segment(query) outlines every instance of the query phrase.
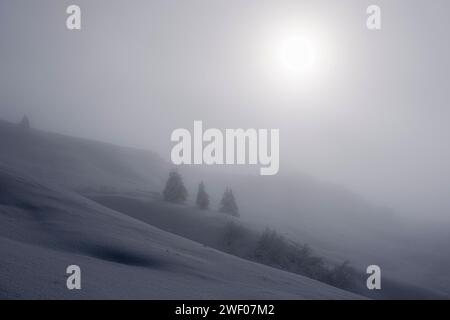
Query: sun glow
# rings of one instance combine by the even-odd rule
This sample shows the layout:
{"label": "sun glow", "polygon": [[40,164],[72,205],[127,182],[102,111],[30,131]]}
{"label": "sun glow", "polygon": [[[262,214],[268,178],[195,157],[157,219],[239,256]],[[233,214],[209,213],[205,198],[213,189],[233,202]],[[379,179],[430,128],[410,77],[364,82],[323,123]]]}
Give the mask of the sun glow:
{"label": "sun glow", "polygon": [[330,69],[330,64],[332,55],[331,51],[331,43],[325,33],[311,26],[308,27],[304,26],[275,28],[266,34],[264,59],[263,66],[272,87],[299,93],[319,87],[323,88],[323,84],[326,79],[326,74]]}
{"label": "sun glow", "polygon": [[309,72],[313,69],[316,61],[316,54],[314,46],[310,40],[300,35],[290,35],[280,40],[279,44],[274,49],[274,53],[275,63],[279,63],[279,68],[285,69],[281,71],[291,74],[297,74]]}

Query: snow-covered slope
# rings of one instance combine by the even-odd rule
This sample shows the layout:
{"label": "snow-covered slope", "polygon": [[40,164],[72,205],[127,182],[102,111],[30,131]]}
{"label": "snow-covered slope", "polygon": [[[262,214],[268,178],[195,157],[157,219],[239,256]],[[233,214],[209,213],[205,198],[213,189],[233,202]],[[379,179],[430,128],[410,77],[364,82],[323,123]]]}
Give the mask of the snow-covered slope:
{"label": "snow-covered slope", "polygon": [[[198,168],[183,168],[182,174],[192,196],[201,180],[205,180],[213,207],[217,207],[222,193],[226,186],[231,186],[238,198],[239,207],[243,213],[243,220],[251,220],[255,223],[262,222],[261,229],[268,225],[289,232],[291,238],[299,242],[308,242],[314,246],[325,248],[326,255],[337,254],[338,260],[349,259],[355,262],[355,251],[348,250],[356,242],[365,244],[357,248],[356,253],[363,252],[377,244],[380,238],[385,239],[389,237],[384,230],[388,225],[398,233],[397,220],[388,220],[386,213],[340,188],[317,182],[304,176],[287,177],[282,175],[266,178],[224,174],[215,174],[209,170]],[[84,193],[99,191],[103,192],[138,193],[160,192],[163,188],[171,165],[150,152],[56,134],[33,129],[27,130],[9,122],[0,121],[0,162],[13,168],[18,169],[37,179],[54,183],[66,188]],[[367,259],[362,259],[364,265]]]}
{"label": "snow-covered slope", "polygon": [[[268,226],[276,229],[294,241],[310,244],[319,255],[337,262],[349,259],[354,267],[364,273],[366,266],[375,263],[382,265],[384,276],[436,290],[445,295],[449,294],[448,257],[441,255],[448,243],[447,226],[442,226],[439,230],[424,234],[420,239],[417,231],[411,232],[388,210],[374,206],[344,189],[303,176],[287,176],[282,174],[268,178],[213,173],[212,168],[189,168],[181,171],[192,198],[200,180],[204,180],[211,198],[213,208],[217,208],[222,192],[226,186],[231,186],[237,197],[243,220],[260,230]],[[0,165],[22,172],[37,181],[85,194],[93,193],[150,196],[150,192],[158,192],[162,190],[171,166],[151,152],[45,132],[35,129],[27,130],[11,123],[0,121]],[[171,232],[169,225],[165,230]]]}
{"label": "snow-covered slope", "polygon": [[[355,295],[306,278],[250,262],[234,257],[166,232],[101,206],[72,192],[32,179],[12,168],[0,165],[0,298],[29,298],[33,299],[52,298],[127,298],[150,299],[332,299],[360,298]],[[69,291],[66,287],[66,267],[73,264],[80,265],[82,272],[82,291]]]}

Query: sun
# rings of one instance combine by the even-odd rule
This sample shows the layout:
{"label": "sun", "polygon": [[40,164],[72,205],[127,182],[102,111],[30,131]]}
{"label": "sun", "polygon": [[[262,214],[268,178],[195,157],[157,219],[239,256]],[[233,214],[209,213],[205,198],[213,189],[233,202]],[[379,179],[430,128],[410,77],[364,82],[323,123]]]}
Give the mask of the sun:
{"label": "sun", "polygon": [[300,30],[288,30],[279,34],[270,41],[272,42],[268,45],[270,53],[270,65],[273,72],[277,77],[283,78],[287,81],[296,82],[306,80],[310,81],[317,75],[320,70],[320,58],[319,54],[320,48],[318,38],[313,34],[308,34],[304,31]]}
{"label": "sun", "polygon": [[272,90],[300,95],[304,93],[313,91],[317,92],[324,89],[325,84],[330,75],[329,72],[333,70],[332,66],[334,47],[333,42],[328,31],[321,26],[317,26],[317,24],[305,22],[301,24],[281,24],[267,28],[262,42],[263,46],[263,53],[261,63],[261,69],[265,74],[264,78],[270,90]]}
{"label": "sun", "polygon": [[303,73],[310,72],[314,67],[316,55],[315,54],[315,49],[311,41],[307,38],[298,34],[292,34],[294,35],[289,35],[280,40],[279,44],[274,48],[275,52],[275,63],[278,63],[281,70],[289,74],[297,75]]}

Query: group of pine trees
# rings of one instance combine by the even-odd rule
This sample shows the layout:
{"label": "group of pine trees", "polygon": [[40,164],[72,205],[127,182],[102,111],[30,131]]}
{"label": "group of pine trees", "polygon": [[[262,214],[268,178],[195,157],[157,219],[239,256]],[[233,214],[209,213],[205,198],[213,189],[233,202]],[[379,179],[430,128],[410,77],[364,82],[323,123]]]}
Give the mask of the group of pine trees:
{"label": "group of pine trees", "polygon": [[[188,194],[186,187],[184,185],[182,177],[176,170],[170,172],[166,185],[163,191],[163,197],[165,201],[176,203],[183,203],[187,200]],[[230,188],[226,188],[220,203],[219,211],[226,214],[237,217],[240,216],[238,207],[232,191]],[[202,181],[199,185],[197,194],[196,203],[197,207],[203,210],[210,210],[210,201],[208,193],[206,191],[204,183]]]}

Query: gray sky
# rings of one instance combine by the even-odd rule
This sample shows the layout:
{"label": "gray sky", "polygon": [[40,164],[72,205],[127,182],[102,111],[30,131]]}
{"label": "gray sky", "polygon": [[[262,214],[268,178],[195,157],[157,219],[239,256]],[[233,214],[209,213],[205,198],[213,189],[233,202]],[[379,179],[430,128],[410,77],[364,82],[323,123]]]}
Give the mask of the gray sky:
{"label": "gray sky", "polygon": [[[36,127],[58,132],[155,150],[168,161],[171,147],[170,132],[179,127],[192,128],[193,120],[203,120],[206,126],[218,128],[279,128],[281,137],[281,173],[302,172],[343,185],[373,201],[411,214],[432,217],[448,217],[450,213],[450,146],[449,72],[450,38],[449,0],[411,1],[321,1],[203,0],[175,1],[171,0],[149,1],[44,1],[0,0],[0,118],[15,121],[26,112]],[[319,55],[311,75],[300,80],[282,76],[268,53],[279,46],[277,36],[287,26],[294,26],[308,33]],[[65,28],[65,9],[72,3],[82,7],[82,31],[70,32]],[[366,7],[371,4],[381,5],[383,30],[375,32],[366,29]]]}

